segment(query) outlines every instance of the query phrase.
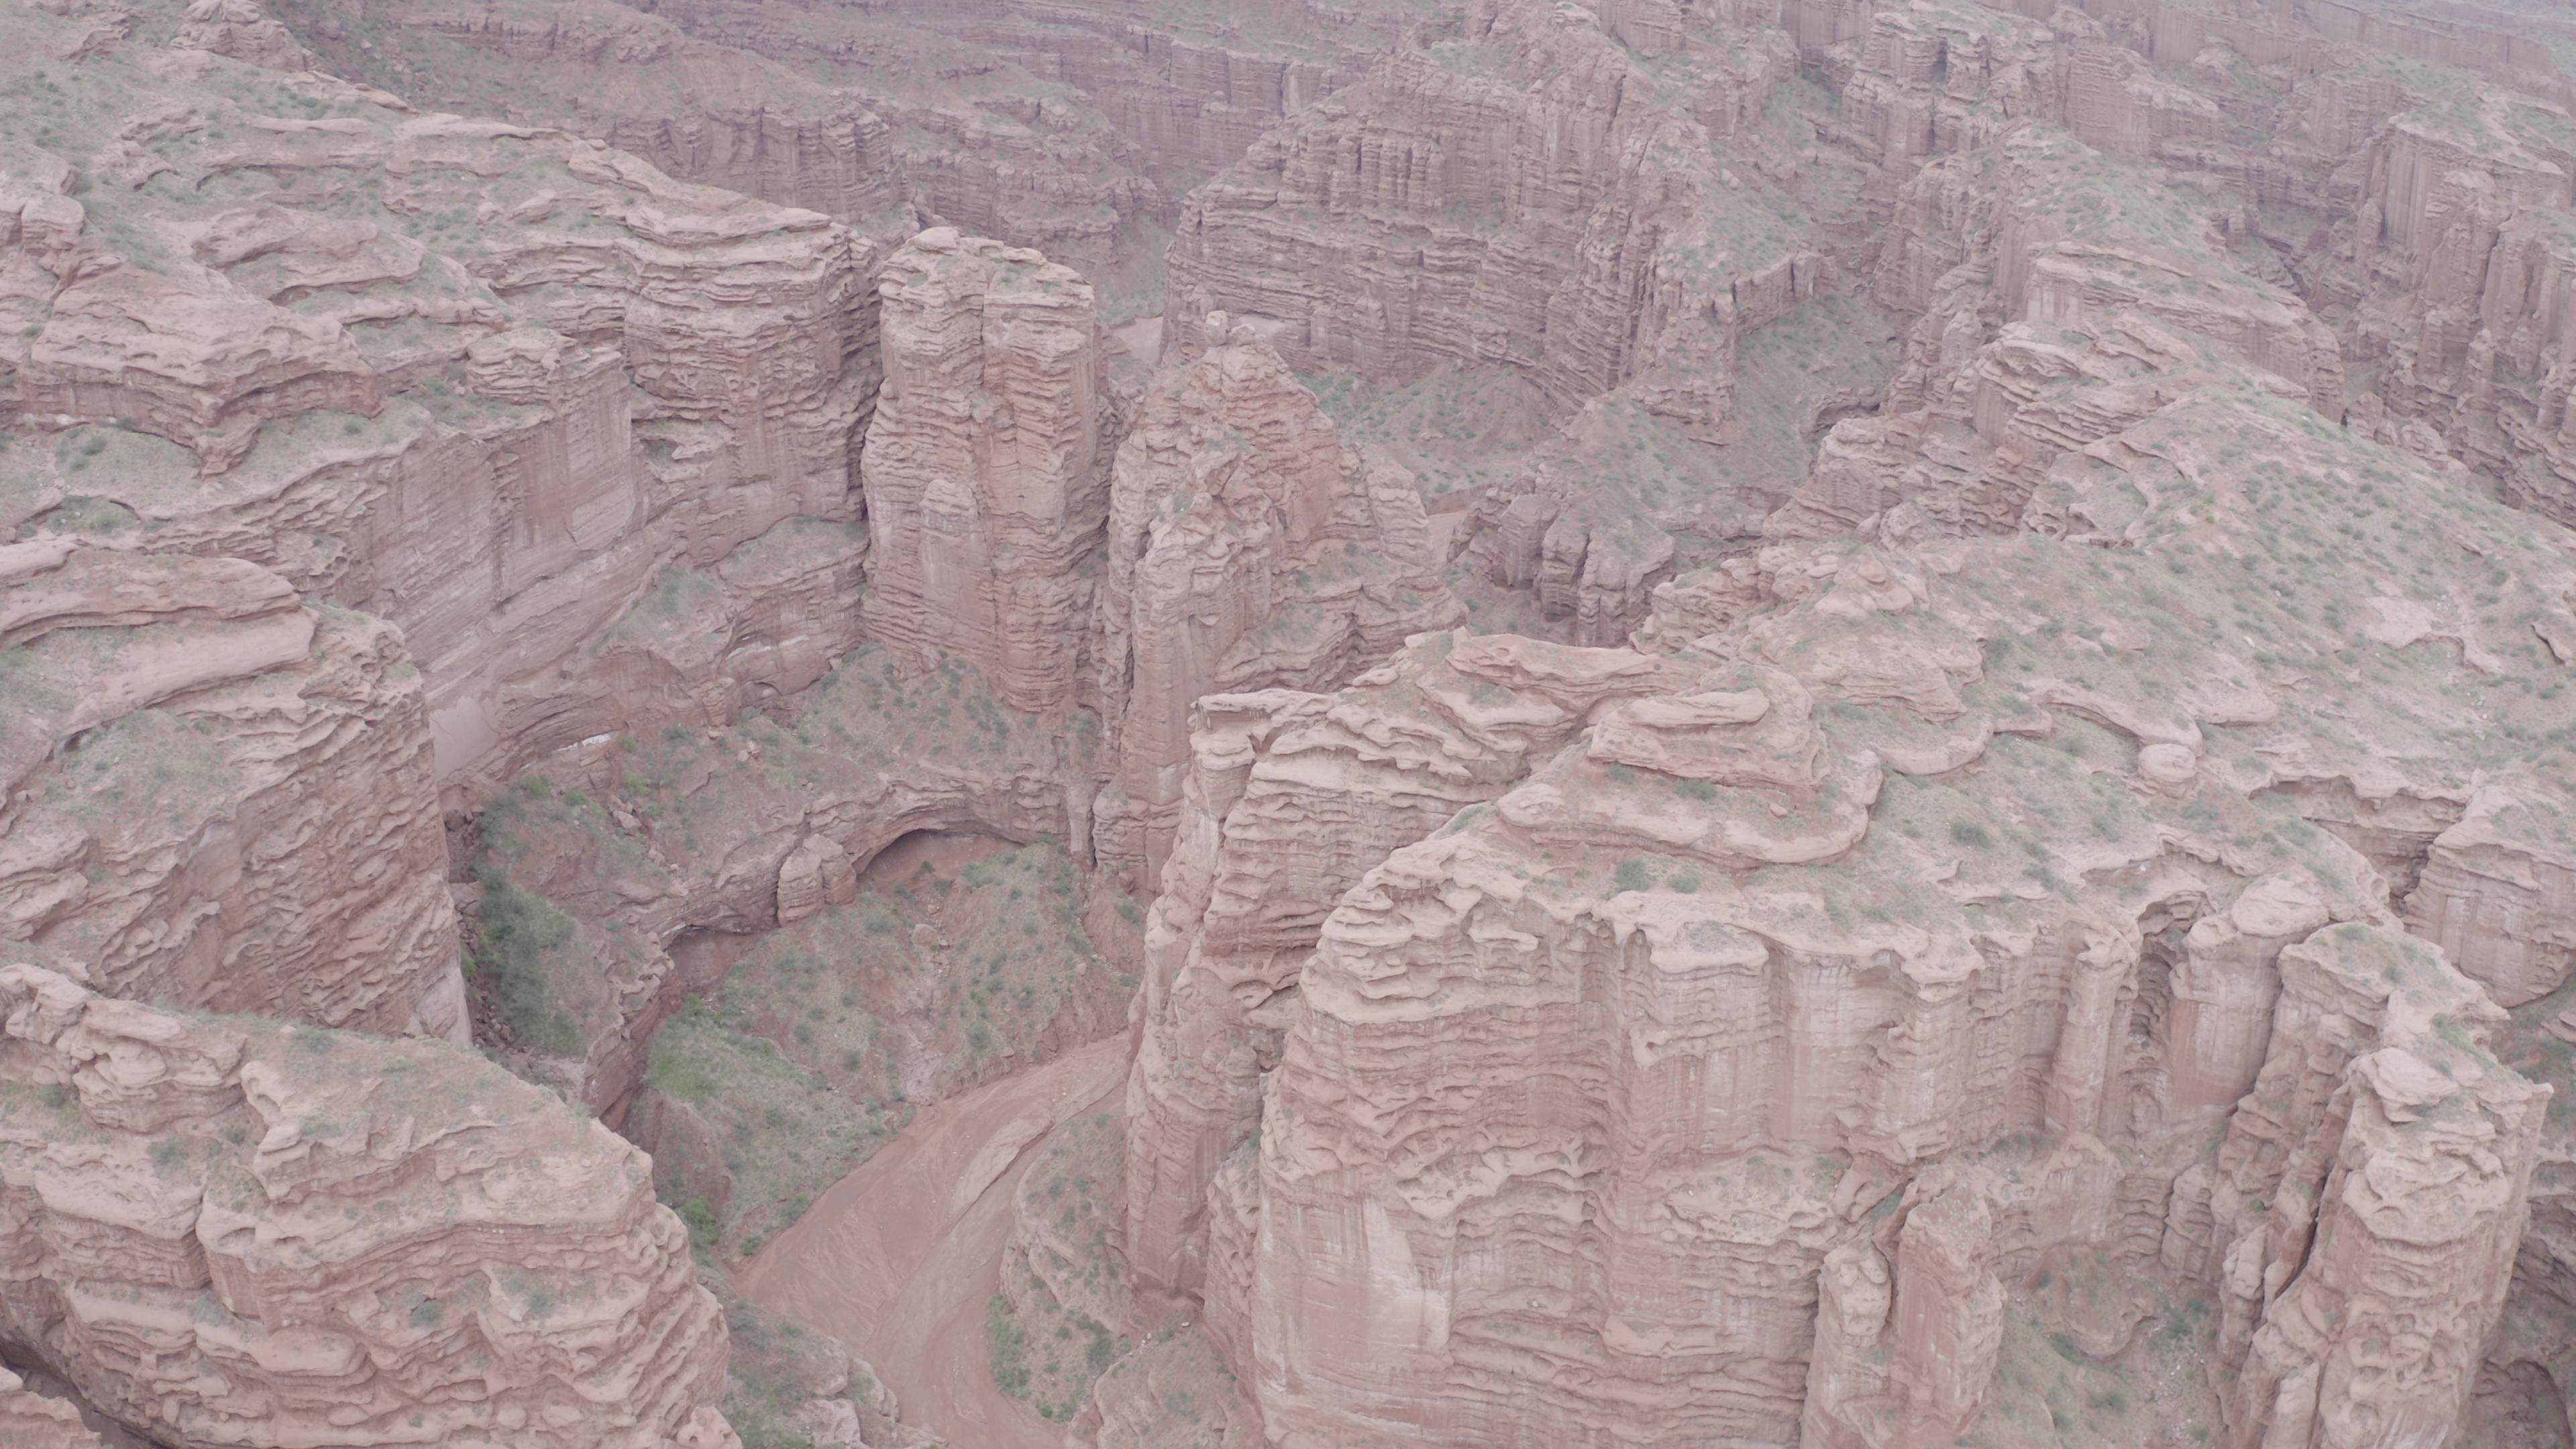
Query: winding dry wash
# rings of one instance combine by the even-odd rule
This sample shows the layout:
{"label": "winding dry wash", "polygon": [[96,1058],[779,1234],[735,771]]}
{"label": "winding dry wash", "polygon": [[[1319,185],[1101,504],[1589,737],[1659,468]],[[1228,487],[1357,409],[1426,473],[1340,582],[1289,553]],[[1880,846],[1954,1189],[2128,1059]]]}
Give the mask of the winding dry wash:
{"label": "winding dry wash", "polygon": [[2576,12],[2534,0],[0,0],[0,1449],[2090,1449],[2576,1449]]}

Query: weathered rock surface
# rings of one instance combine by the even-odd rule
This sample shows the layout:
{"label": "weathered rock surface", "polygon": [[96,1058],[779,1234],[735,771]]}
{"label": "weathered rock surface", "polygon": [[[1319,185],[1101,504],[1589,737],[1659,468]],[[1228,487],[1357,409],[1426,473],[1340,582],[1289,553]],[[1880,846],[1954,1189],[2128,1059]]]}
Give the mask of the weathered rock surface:
{"label": "weathered rock surface", "polygon": [[885,376],[862,467],[872,551],[865,617],[872,634],[915,655],[944,649],[990,676],[1001,699],[1016,710],[1060,713],[1074,701],[1095,580],[1079,569],[1101,546],[1109,510],[1109,474],[1123,412],[1106,371],[1090,285],[1033,251],[937,228],[912,240],[888,262],[883,287]]}
{"label": "weathered rock surface", "polygon": [[1156,374],[1116,455],[1096,648],[1104,726],[1116,743],[1109,796],[1123,812],[1095,811],[1094,845],[1109,868],[1141,861],[1144,881],[1158,880],[1173,838],[1188,768],[1189,711],[1201,696],[1278,687],[1324,689],[1393,652],[1407,635],[1459,622],[1411,475],[1341,445],[1331,422],[1278,355],[1246,325],[1225,323],[1207,351]]}
{"label": "weathered rock surface", "polygon": [[[1988,1409],[2030,1284],[2080,1261],[2226,1300],[2209,1390],[2172,1408],[2242,1442],[2374,1443],[2455,1420],[2498,1325],[2538,1144],[2540,1087],[2475,1043],[2497,1018],[2479,980],[2524,1003],[2559,988],[2560,849],[2523,792],[2561,799],[2555,738],[2508,678],[2567,668],[2547,641],[2568,607],[2569,559],[2527,520],[2318,416],[2344,390],[2333,338],[2298,301],[2235,270],[2217,237],[2063,132],[2022,126],[1909,182],[1878,283],[1892,304],[1928,313],[1883,419],[1843,425],[1779,534],[1878,540],[1776,546],[1660,589],[1628,692],[1571,709],[1511,679],[1482,702],[1561,730],[1501,759],[1384,702],[1450,674],[1423,645],[1342,694],[1205,701],[1188,808],[1149,934],[1146,1028],[1130,1090],[1130,1245],[1143,1286],[1198,1299],[1276,1442],[1338,1442],[1386,1432],[1457,1444],[1610,1444],[1639,1438],[1849,1446],[1948,1443]],[[2406,1027],[2331,1027],[2301,973],[2351,941],[2405,954],[2434,995]],[[1462,774],[1404,818],[1321,744],[1344,734],[1427,758],[1393,777],[1413,792]],[[2306,1209],[2271,1176],[2235,1185],[2241,1134],[2304,1143]],[[2098,1316],[2036,1300],[2080,1341],[2121,1353],[2143,1308]],[[1321,818],[1279,836],[1334,842],[1328,867],[1259,863],[1270,822]],[[1282,927],[1249,940],[1232,923],[1269,910]],[[2486,735],[2448,732],[2465,697]]]}
{"label": "weathered rock surface", "polygon": [[[310,596],[366,610],[400,627],[421,667],[450,806],[472,802],[532,755],[638,720],[723,720],[764,695],[803,688],[853,642],[858,536],[793,525],[856,520],[855,460],[875,388],[875,247],[823,218],[676,183],[632,158],[554,131],[403,111],[389,98],[310,71],[274,72],[193,48],[164,58],[113,48],[80,61],[101,97],[148,86],[153,106],[97,116],[102,143],[21,186],[10,255],[11,369],[0,400],[25,427],[1,459],[5,522],[72,523],[88,498],[149,530],[154,550],[250,559]],[[676,595],[700,605],[711,627],[682,639],[652,627]],[[74,164],[116,180],[84,202],[65,195]]]}
{"label": "weathered rock surface", "polygon": [[1780,315],[1817,285],[1825,264],[1783,224],[1779,197],[1719,164],[1712,141],[1750,123],[1791,63],[1785,34],[1732,28],[1663,60],[1679,84],[1658,86],[1628,47],[1585,8],[1487,2],[1471,7],[1460,30],[1386,58],[1367,77],[1261,139],[1241,161],[1191,196],[1170,253],[1167,345],[1197,346],[1202,316],[1220,308],[1266,334],[1296,367],[1347,368],[1379,381],[1408,380],[1440,362],[1515,364],[1558,404],[1569,406],[1666,366],[1658,404],[1678,416],[1713,422],[1728,411],[1736,331]]}
{"label": "weathered rock surface", "polygon": [[390,625],[346,610],[308,608],[279,575],[239,559],[131,552],[52,532],[0,548],[0,696],[0,941],[119,998],[462,1041],[466,1015],[420,677]]}
{"label": "weathered rock surface", "polygon": [[1184,192],[1237,158],[1263,130],[1358,76],[1427,6],[1400,0],[1345,6],[1246,6],[1210,25],[1184,23],[1152,3],[918,4],[798,9],[723,0],[651,5],[450,4],[440,0],[376,0],[357,8],[288,1],[278,9],[338,70],[431,107],[565,127],[642,155],[676,176],[830,214],[889,241],[908,215],[1047,251],[1138,309],[1159,289],[1159,252]]}
{"label": "weathered rock surface", "polygon": [[8,1434],[7,1442],[22,1449],[104,1449],[98,1436],[84,1425],[76,1409],[61,1399],[46,1397],[26,1388],[19,1375],[0,1368],[0,1430]]}
{"label": "weathered rock surface", "polygon": [[2272,385],[2328,411],[2339,409],[2344,383],[2334,335],[2294,297],[2237,273],[2207,222],[2124,167],[2050,127],[2022,127],[1992,146],[1933,161],[1899,190],[1896,225],[1875,283],[1882,302],[1921,313],[1879,416],[1842,421],[1823,442],[1815,471],[1790,504],[1765,522],[1770,537],[1834,537],[1903,503],[1940,531],[1992,532],[2016,529],[2038,479],[2063,456],[2099,442],[2191,391],[2226,379],[2230,365],[2253,368]]}
{"label": "weathered rock surface", "polygon": [[1336,899],[1391,850],[1424,838],[1467,807],[1495,798],[1539,756],[1561,745],[1604,705],[1670,685],[1670,669],[1634,651],[1577,649],[1528,640],[1437,633],[1413,639],[1398,662],[1370,672],[1337,697],[1283,690],[1200,701],[1179,830],[1147,928],[1143,1035],[1129,1083],[1128,1255],[1141,1290],[1196,1295],[1208,1279],[1209,1190],[1222,1165],[1259,1126],[1262,1076],[1277,1064],[1302,965]]}
{"label": "weathered rock surface", "polygon": [[641,156],[674,177],[832,216],[884,241],[896,242],[916,228],[894,127],[854,96],[764,57],[690,36],[668,18],[604,0],[564,5],[381,4],[327,7],[288,0],[274,8],[327,54],[338,74],[372,81],[428,107],[564,128]]}
{"label": "weathered rock surface", "polygon": [[91,1403],[162,1442],[196,1447],[311,1442],[710,1447],[735,1442],[712,1406],[724,1383],[725,1329],[713,1299],[696,1284],[679,1220],[652,1200],[645,1158],[582,1114],[460,1049],[438,1042],[392,1043],[257,1020],[186,1017],[96,995],[49,971],[1,967],[0,1234],[8,1267],[0,1336],[65,1377]]}

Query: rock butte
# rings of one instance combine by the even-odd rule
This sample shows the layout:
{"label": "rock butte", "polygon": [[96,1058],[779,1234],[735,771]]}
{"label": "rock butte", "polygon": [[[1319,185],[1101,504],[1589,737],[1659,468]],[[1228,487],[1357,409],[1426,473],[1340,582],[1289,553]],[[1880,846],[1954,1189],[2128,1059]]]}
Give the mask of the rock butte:
{"label": "rock butte", "polygon": [[0,1444],[591,1449],[1228,1449],[2040,1446],[2410,1449],[2569,1445],[2576,1280],[2576,21],[2545,1],[2276,6],[2225,0],[1364,0],[1360,3],[41,0],[0,13],[0,1331]]}

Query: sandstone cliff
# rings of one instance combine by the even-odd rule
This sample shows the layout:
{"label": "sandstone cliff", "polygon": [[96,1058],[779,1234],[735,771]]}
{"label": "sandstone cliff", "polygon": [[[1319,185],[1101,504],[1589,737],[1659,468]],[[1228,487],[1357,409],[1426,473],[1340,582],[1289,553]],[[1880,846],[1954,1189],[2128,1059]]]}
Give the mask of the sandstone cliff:
{"label": "sandstone cliff", "polygon": [[189,1447],[312,1442],[663,1446],[732,1443],[712,1405],[723,1387],[725,1331],[713,1299],[695,1283],[680,1222],[652,1199],[645,1159],[578,1112],[457,1048],[434,1042],[394,1043],[246,1018],[185,1017],[95,995],[48,971],[1,967],[0,1218],[10,1248],[0,1337],[60,1373],[91,1403],[160,1441]]}
{"label": "sandstone cliff", "polygon": [[[2221,1297],[2211,1388],[2161,1402],[2238,1442],[2363,1443],[2456,1418],[2481,1378],[2538,1149],[2540,1089],[2477,1042],[2498,1013],[2564,985],[2560,843],[2535,827],[2529,791],[2562,798],[2547,707],[2506,683],[2519,670],[2562,671],[2569,557],[2450,477],[2326,422],[2345,388],[2333,337],[2297,299],[2241,273],[2204,220],[2061,131],[2020,125],[1907,181],[1876,284],[1889,305],[1924,312],[1881,418],[1843,424],[1774,535],[1880,539],[1773,547],[1657,590],[1646,653],[1573,653],[1630,687],[1561,700],[1533,674],[1490,681],[1489,718],[1551,722],[1513,757],[1443,742],[1459,720],[1395,703],[1460,669],[1425,642],[1340,696],[1220,696],[1201,705],[1188,805],[1149,930],[1146,1027],[1130,1089],[1129,1245],[1144,1287],[1198,1299],[1275,1440],[1333,1442],[1397,1423],[1435,1443],[1609,1444],[1630,1436],[1881,1446],[1942,1442],[2014,1407],[2005,1372],[2032,1314],[2106,1357],[2129,1353],[2150,1280]],[[2350,946],[2431,993],[2404,1025],[2327,1026],[2302,971]],[[2245,1173],[2258,1130],[2313,1163],[2304,1197]],[[1425,748],[1426,761],[1372,786],[1338,752]],[[1264,842],[1322,836],[1332,865],[1265,854]],[[2098,1276],[2078,1299],[2041,1291],[2077,1263]],[[2464,699],[2485,735],[2447,732]],[[2395,1284],[2478,1283],[2406,1299]]]}
{"label": "sandstone cliff", "polygon": [[1109,791],[1094,819],[1094,845],[1109,869],[1142,862],[1142,881],[1158,880],[1175,831],[1187,772],[1189,709],[1203,695],[1275,687],[1328,688],[1391,652],[1411,633],[1458,622],[1411,475],[1340,445],[1332,423],[1276,353],[1247,325],[1217,321],[1214,346],[1157,374],[1116,454],[1096,647],[1104,727],[1116,744]]}
{"label": "sandstone cliff", "polygon": [[872,633],[903,651],[951,651],[988,675],[1002,701],[1019,710],[1056,713],[1072,704],[1095,581],[1083,568],[1100,547],[1108,516],[1110,463],[1124,411],[1105,367],[1090,285],[1033,251],[935,228],[894,254],[883,281],[886,375],[868,437],[863,476],[872,549],[864,616]]}
{"label": "sandstone cliff", "polygon": [[[315,72],[271,72],[193,48],[160,55],[121,46],[79,61],[85,122],[12,183],[10,372],[3,403],[29,430],[9,449],[11,525],[101,506],[140,523],[158,551],[247,558],[309,596],[362,609],[400,626],[421,669],[450,805],[475,800],[524,759],[631,719],[724,719],[763,694],[802,688],[853,641],[856,546],[781,537],[791,519],[855,519],[855,458],[874,391],[874,247],[822,218],[677,184],[631,158],[555,132],[418,113]],[[720,584],[723,625],[689,638],[601,638],[676,571]],[[139,86],[160,98],[137,112],[115,99]],[[110,181],[74,200],[77,173]]]}
{"label": "sandstone cliff", "polygon": [[464,1038],[466,1018],[421,680],[390,625],[346,610],[307,607],[280,576],[242,560],[127,551],[63,531],[0,548],[0,646],[7,647],[0,752],[0,940],[115,997],[402,1034]]}
{"label": "sandstone cliff", "polygon": [[1460,31],[1390,55],[1366,78],[1261,139],[1245,158],[1192,196],[1172,246],[1165,328],[1171,344],[1195,346],[1201,315],[1221,308],[1266,334],[1294,366],[1351,369],[1378,381],[1409,379],[1441,361],[1516,365],[1563,407],[1671,364],[1665,408],[1705,421],[1727,412],[1735,332],[1779,315],[1814,286],[1822,264],[1788,225],[1777,190],[1722,167],[1711,141],[1749,123],[1789,64],[1787,39],[1775,31],[1725,31],[1667,62],[1681,85],[1660,85],[1589,10],[1490,1],[1471,8]]}
{"label": "sandstone cliff", "polygon": [[[1328,1436],[1401,1415],[1439,1443],[1608,1443],[1600,1424],[1767,1442],[1883,1444],[1942,1441],[1975,1418],[2003,1340],[2003,1292],[2050,1254],[2090,1244],[2139,1271],[2201,1210],[2181,1186],[2206,1127],[2259,1085],[2284,993],[2282,951],[2341,919],[2393,936],[2397,908],[2377,863],[2339,838],[2329,791],[2302,821],[2283,786],[2378,768],[2331,744],[2340,708],[2289,696],[2256,665],[2232,663],[2157,578],[2215,567],[2206,545],[2250,499],[2320,518],[2398,458],[2347,443],[2252,390],[2125,433],[2126,483],[2084,485],[2089,500],[2165,476],[2145,529],[2120,551],[2025,536],[1900,561],[1840,551],[1824,585],[1773,584],[1797,602],[1697,640],[1704,662],[1631,656],[1650,697],[1599,710],[1580,739],[1432,838],[1398,848],[1341,894],[1309,953],[1283,941],[1258,988],[1161,990],[1132,1088],[1131,1240],[1141,1271],[1199,1293],[1273,1426]],[[2373,1364],[2367,1390],[2413,1405],[2464,1402],[2501,1290],[2479,1305],[2444,1294],[2445,1342]],[[2296,1296],[2359,1294],[2381,1253],[2468,1206],[2436,1165],[2419,1206],[2398,1198],[2328,1230],[2345,1265]],[[2366,687],[2377,728],[2428,727],[2460,687],[2533,728],[2462,663],[2381,655]],[[1247,899],[1246,886],[1203,896],[1177,864],[1157,913],[1155,986],[1206,971],[1220,937],[1188,904]],[[2458,1250],[2492,1270],[2519,1229],[2517,1148]],[[2502,1065],[2481,1078],[2503,1142],[2530,1141],[2534,1089]],[[1260,1123],[1252,1190],[1170,1207]],[[2275,1334],[2273,1381],[2345,1350]],[[1255,827],[1235,768],[1214,807],[1219,841]],[[2412,777],[2416,793],[2461,799],[2466,759]],[[2339,634],[2265,621],[2278,647],[2345,648]],[[2545,608],[2568,565],[2519,542]],[[1243,750],[1210,705],[1201,768]],[[2267,493],[2263,481],[2292,456],[2314,491]],[[2503,548],[2522,526],[2488,508],[2478,537]],[[1222,1024],[1251,1004],[1268,1013],[1268,1040]],[[2131,589],[2165,598],[2141,614],[2099,612]],[[2017,1143],[2045,1130],[2059,1146],[2033,1160]]]}

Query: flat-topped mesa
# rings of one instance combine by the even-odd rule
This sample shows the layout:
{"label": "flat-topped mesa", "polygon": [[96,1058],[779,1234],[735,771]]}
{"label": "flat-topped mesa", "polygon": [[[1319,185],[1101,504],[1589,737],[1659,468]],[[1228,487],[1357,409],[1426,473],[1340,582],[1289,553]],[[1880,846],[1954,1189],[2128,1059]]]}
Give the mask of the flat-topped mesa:
{"label": "flat-topped mesa", "polygon": [[1353,369],[1377,381],[1407,381],[1442,364],[1510,364],[1567,407],[1673,364],[1660,378],[1655,409],[1706,424],[1731,410],[1736,332],[1779,316],[1814,289],[1823,264],[1784,223],[1780,203],[1756,180],[1720,166],[1711,137],[1758,118],[1772,85],[1792,71],[1791,44],[1778,29],[1700,31],[1653,76],[1587,9],[1517,0],[1483,0],[1457,30],[1387,57],[1361,81],[1284,123],[1188,200],[1169,257],[1166,346],[1197,347],[1202,316],[1219,308],[1253,324],[1300,370]]}
{"label": "flat-topped mesa", "polygon": [[309,608],[279,576],[243,560],[129,552],[50,533],[0,549],[0,944],[0,951],[53,964],[113,996],[377,1031],[464,1038],[465,1004],[421,680],[391,625],[338,608]]}
{"label": "flat-topped mesa", "polygon": [[1055,714],[1077,702],[1079,664],[1094,591],[1094,572],[1084,568],[1102,545],[1109,510],[1110,470],[1120,427],[1089,283],[1034,251],[939,228],[918,235],[887,262],[882,283],[885,374],[861,469],[872,549],[864,617],[870,634],[920,658],[944,650],[975,663],[1014,709]]}
{"label": "flat-topped mesa", "polygon": [[1408,635],[1461,622],[1464,612],[1445,586],[1413,477],[1344,446],[1313,396],[1250,326],[1219,317],[1206,323],[1210,347],[1157,373],[1118,451],[1113,476],[1108,558],[1097,615],[1098,696],[1114,747],[1110,786],[1094,815],[1094,846],[1106,869],[1142,868],[1144,882],[1158,879],[1182,809],[1192,707],[1202,696],[1277,687],[1328,689],[1394,651]]}
{"label": "flat-topped mesa", "polygon": [[97,1409],[179,1449],[242,1449],[279,1443],[512,1445],[540,1449],[719,1449],[737,1442],[713,1407],[725,1385],[726,1325],[713,1297],[696,1282],[683,1225],[653,1198],[646,1158],[574,1107],[445,1042],[390,1042],[257,1020],[184,1016],[94,995],[50,971],[0,966],[0,1250],[0,1343],[56,1372]]}

